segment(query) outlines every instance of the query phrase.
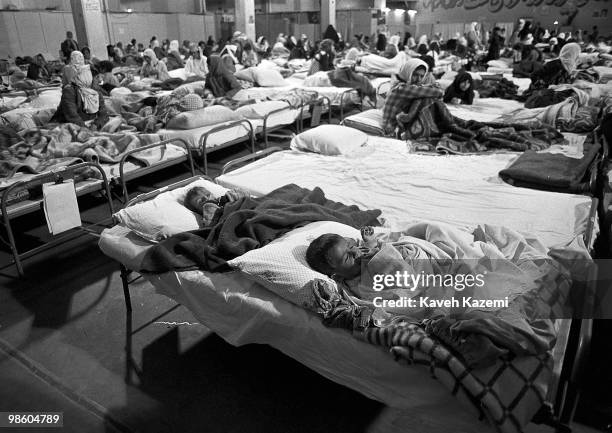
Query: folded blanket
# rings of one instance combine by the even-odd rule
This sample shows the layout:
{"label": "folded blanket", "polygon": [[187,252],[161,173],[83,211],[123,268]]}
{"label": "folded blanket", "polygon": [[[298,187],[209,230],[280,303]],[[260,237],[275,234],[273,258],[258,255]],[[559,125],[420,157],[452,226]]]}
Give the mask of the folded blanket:
{"label": "folded blanket", "polygon": [[227,260],[237,257],[253,249],[261,247],[293,229],[314,221],[337,221],[357,228],[367,225],[379,225],[377,218],[381,214],[380,210],[361,210],[355,206],[349,206],[327,199],[321,189],[317,187],[312,191],[290,184],[277,189],[258,199],[247,197],[225,205],[213,219],[213,224],[206,228],[173,236],[150,248],[145,255],[141,267],[141,272],[158,273],[174,270],[184,270],[201,269],[217,272],[228,270]]}
{"label": "folded blanket", "polygon": [[526,151],[509,167],[499,172],[499,176],[508,183],[516,186],[570,193],[583,193],[589,190],[588,174],[593,162],[600,149],[601,145],[597,143],[592,145],[586,150],[582,159],[571,158],[561,154],[539,153],[532,151]]}

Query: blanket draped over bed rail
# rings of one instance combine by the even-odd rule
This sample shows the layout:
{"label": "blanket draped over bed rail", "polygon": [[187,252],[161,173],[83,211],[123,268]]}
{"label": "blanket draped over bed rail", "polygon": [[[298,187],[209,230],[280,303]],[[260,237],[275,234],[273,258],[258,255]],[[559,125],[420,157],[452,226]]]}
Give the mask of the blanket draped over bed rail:
{"label": "blanket draped over bed rail", "polygon": [[141,267],[141,272],[160,273],[172,270],[183,270],[202,269],[212,271],[220,271],[231,270],[226,261],[239,256],[253,249],[261,247],[293,229],[311,222],[320,221],[334,221],[358,228],[367,225],[380,225],[377,219],[381,214],[380,210],[361,210],[356,206],[348,206],[341,203],[328,200],[321,189],[317,187],[312,191],[290,184],[277,189],[258,199],[248,197],[226,204],[215,216],[210,226],[200,230],[175,235],[150,248],[144,257]]}
{"label": "blanket draped over bed rail", "polygon": [[[438,308],[424,319],[415,316],[410,308],[391,311],[373,305],[364,298],[356,298],[347,286],[338,290],[321,280],[314,283],[316,311],[327,326],[349,329],[356,338],[388,349],[396,361],[426,366],[432,377],[440,381],[462,400],[473,403],[502,432],[520,432],[546,400],[553,363],[551,352],[556,342],[557,330],[554,319],[570,317],[572,308],[570,289],[580,290],[572,285],[572,277],[582,281],[584,268],[593,264],[582,247],[573,244],[548,251],[540,245],[507,228],[484,225],[479,227],[471,234],[463,234],[444,225],[425,225],[424,239],[450,253],[455,261],[467,254],[478,259],[480,265],[499,275],[490,282],[498,281],[497,288],[515,292],[508,306],[495,310],[448,311]],[[509,284],[497,268],[513,268],[530,284],[504,289]]]}

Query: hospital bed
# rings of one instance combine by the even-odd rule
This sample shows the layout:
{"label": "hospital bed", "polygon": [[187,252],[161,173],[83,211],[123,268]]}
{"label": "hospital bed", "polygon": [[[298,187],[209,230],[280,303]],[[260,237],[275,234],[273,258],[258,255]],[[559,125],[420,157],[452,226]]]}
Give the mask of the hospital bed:
{"label": "hospital bed", "polygon": [[[578,236],[590,247],[597,232],[594,199],[586,196],[567,195],[512,187],[496,179],[498,171],[507,165],[512,155],[464,156],[455,158],[408,154],[404,142],[370,136],[368,149],[357,155],[334,157],[296,151],[262,151],[229,164],[227,169],[252,158],[265,157],[221,176],[217,180],[221,186],[243,188],[259,197],[284,184],[295,183],[305,188],[322,187],[329,199],[366,208],[380,208],[389,228],[402,228],[415,221],[439,221],[463,228],[472,228],[479,223],[501,224],[538,236],[547,247],[567,242]],[[156,289],[188,307],[201,322],[232,344],[262,343],[271,345],[330,379],[394,407],[418,410],[421,405],[439,408],[441,415],[460,431],[483,431],[485,426],[470,415],[435,382],[428,380],[422,369],[401,367],[380,349],[354,340],[349,333],[324,327],[318,318],[235,273],[223,274],[190,271],[146,276]],[[138,269],[143,254],[150,244],[139,238],[127,227],[118,225],[102,233],[100,248],[109,256],[120,262],[128,312],[128,333],[126,345],[130,348],[131,310],[128,269]],[[565,378],[563,392],[573,394],[578,365],[556,362],[555,375]],[[572,401],[555,400],[555,413],[562,415],[562,422],[570,422]],[[588,338],[589,324],[577,321],[572,330],[586,342]],[[159,192],[136,199],[131,205],[154,198]],[[556,346],[558,360],[563,358],[563,343]],[[550,390],[552,400],[558,394],[553,386]]]}

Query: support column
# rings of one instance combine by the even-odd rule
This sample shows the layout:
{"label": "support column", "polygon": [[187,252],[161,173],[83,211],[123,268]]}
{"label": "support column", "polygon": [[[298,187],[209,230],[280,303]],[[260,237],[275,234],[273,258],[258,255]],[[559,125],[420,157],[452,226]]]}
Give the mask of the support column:
{"label": "support column", "polygon": [[254,0],[234,0],[235,8],[235,30],[243,32],[250,40],[254,41],[256,40],[255,21],[255,15]]}
{"label": "support column", "polygon": [[336,28],[336,0],[321,0],[321,36],[325,31],[329,24]]}
{"label": "support column", "polygon": [[76,38],[80,48],[87,46],[89,47],[92,55],[101,59],[108,59],[106,47],[108,43],[108,31],[107,26],[100,2],[102,0],[71,0],[72,14],[75,26]]}

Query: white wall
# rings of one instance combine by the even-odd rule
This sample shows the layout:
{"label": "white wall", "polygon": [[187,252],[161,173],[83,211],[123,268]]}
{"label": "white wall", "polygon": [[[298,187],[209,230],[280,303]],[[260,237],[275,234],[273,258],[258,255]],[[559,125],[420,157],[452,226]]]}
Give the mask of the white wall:
{"label": "white wall", "polygon": [[0,11],[0,58],[5,58],[43,53],[48,58],[59,58],[60,43],[65,39],[65,34],[67,30],[75,31],[71,13],[67,12],[14,12]]}

